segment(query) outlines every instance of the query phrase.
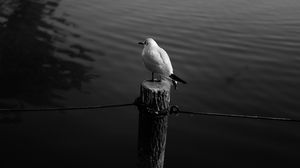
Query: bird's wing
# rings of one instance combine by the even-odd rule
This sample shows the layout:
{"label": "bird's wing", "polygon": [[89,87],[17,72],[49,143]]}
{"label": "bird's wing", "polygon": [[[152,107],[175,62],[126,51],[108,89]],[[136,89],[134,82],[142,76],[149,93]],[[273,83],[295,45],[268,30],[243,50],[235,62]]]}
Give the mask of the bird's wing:
{"label": "bird's wing", "polygon": [[163,61],[165,67],[164,68],[167,73],[169,73],[169,75],[173,73],[173,70],[171,62],[169,57],[167,53],[163,48],[159,48],[159,49],[158,51],[162,61]]}

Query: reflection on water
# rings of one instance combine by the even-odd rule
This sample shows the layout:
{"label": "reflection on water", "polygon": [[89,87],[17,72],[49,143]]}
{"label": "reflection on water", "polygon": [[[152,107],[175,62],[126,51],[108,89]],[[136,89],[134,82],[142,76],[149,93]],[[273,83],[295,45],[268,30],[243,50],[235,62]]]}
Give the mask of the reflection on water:
{"label": "reflection on water", "polygon": [[[89,73],[90,67],[86,66],[78,61],[72,61],[63,57],[68,57],[90,61],[94,60],[85,54],[86,50],[84,47],[76,45],[70,46],[70,49],[62,49],[56,44],[65,42],[66,35],[63,29],[56,27],[48,20],[59,4],[60,0],[44,1],[24,0],[15,0],[13,1],[2,1],[0,13],[0,20],[1,24],[0,29],[0,79],[1,77],[0,90],[1,94],[0,97],[1,107],[11,107],[23,105],[60,105],[59,100],[64,98],[62,95],[55,93],[60,90],[69,90],[73,88],[80,89],[83,82],[89,82],[92,77]],[[59,22],[68,26],[73,23],[65,22],[64,18],[54,18]]]}

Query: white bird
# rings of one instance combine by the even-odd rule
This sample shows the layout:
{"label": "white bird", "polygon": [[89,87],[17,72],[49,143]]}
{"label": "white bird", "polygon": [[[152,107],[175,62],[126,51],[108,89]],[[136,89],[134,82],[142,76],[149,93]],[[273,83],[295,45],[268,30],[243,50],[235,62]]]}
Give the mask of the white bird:
{"label": "white bird", "polygon": [[152,81],[154,81],[154,73],[158,74],[162,77],[166,77],[171,79],[176,89],[177,83],[177,81],[185,84],[186,82],[174,74],[173,73],[173,68],[169,57],[167,53],[163,48],[159,47],[157,43],[151,38],[147,38],[144,42],[137,43],[144,46],[142,53],[142,56],[144,64],[147,69],[152,72]]}

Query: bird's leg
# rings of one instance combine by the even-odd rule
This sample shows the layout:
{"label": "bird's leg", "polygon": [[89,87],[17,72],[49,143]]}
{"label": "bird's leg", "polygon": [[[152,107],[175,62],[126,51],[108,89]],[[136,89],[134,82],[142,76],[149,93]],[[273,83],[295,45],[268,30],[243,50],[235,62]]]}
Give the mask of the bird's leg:
{"label": "bird's leg", "polygon": [[152,77],[151,81],[154,82],[154,73],[152,71]]}
{"label": "bird's leg", "polygon": [[160,77],[158,81],[159,82],[163,81],[162,80],[162,76],[160,74]]}

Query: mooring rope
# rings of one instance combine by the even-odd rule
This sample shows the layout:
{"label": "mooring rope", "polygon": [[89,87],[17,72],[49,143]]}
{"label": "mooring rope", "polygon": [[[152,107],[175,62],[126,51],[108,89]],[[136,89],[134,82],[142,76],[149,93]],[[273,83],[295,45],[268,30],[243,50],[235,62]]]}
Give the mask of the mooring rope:
{"label": "mooring rope", "polygon": [[178,106],[174,105],[175,106],[171,106],[170,110],[170,114],[178,114],[183,113],[181,114],[199,115],[213,116],[222,117],[240,118],[250,119],[267,120],[283,121],[292,122],[300,122],[300,120],[296,119],[287,118],[277,117],[261,116],[255,115],[251,115],[233,114],[220,113],[212,112],[200,112],[184,111],[180,110]]}
{"label": "mooring rope", "polygon": [[[27,112],[48,111],[65,111],[86,110],[91,110],[109,108],[125,107],[130,106],[138,106],[140,105],[137,100],[135,102],[131,103],[118,104],[104,105],[87,106],[71,107],[59,107],[39,108],[14,108],[0,109],[0,113],[15,112]],[[199,115],[212,116],[221,117],[242,118],[248,119],[269,120],[279,121],[294,122],[300,122],[300,120],[299,119],[295,119],[278,117],[260,116],[256,115],[252,115],[232,114],[223,113],[211,112],[200,112],[188,111],[180,110],[178,106],[174,105],[170,107],[170,114],[182,114]]]}
{"label": "mooring rope", "polygon": [[63,111],[80,110],[89,110],[98,109],[111,108],[122,107],[135,105],[135,103],[124,103],[126,104],[121,104],[103,105],[89,106],[71,107],[58,107],[40,108],[16,108],[4,109],[0,109],[0,113],[7,112],[27,112],[44,111]]}

